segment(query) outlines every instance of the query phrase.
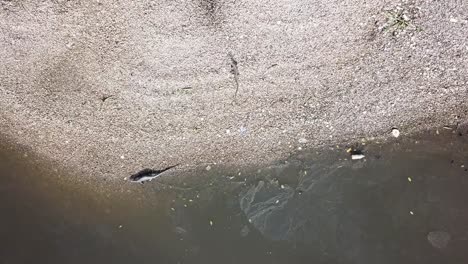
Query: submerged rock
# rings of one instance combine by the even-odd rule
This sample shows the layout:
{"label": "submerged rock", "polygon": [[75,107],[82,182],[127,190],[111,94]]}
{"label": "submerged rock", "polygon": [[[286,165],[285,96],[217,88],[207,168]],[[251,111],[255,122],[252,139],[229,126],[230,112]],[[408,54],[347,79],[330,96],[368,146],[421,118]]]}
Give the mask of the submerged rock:
{"label": "submerged rock", "polygon": [[429,232],[427,236],[427,239],[432,246],[439,249],[443,249],[443,248],[447,247],[448,244],[451,238],[451,236],[448,232],[442,231],[431,231],[433,232]]}

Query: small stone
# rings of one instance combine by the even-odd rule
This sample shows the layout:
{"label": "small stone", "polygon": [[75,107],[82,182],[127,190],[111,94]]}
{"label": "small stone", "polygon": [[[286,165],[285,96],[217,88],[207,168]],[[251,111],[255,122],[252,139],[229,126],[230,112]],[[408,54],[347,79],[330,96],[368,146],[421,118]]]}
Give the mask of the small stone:
{"label": "small stone", "polygon": [[411,177],[406,178],[408,179],[408,182],[412,182],[412,181]]}
{"label": "small stone", "polygon": [[209,164],[206,168],[207,171],[210,171],[211,170],[211,166]]}
{"label": "small stone", "polygon": [[283,189],[286,187],[283,185],[281,185],[280,188]]}
{"label": "small stone", "polygon": [[429,232],[427,236],[427,239],[432,246],[436,248],[441,249],[445,248],[448,244],[451,238],[451,235],[448,233],[444,231],[431,231],[433,232]]}
{"label": "small stone", "polygon": [[450,18],[450,22],[452,23],[456,23],[459,21],[455,18]]}
{"label": "small stone", "polygon": [[209,222],[210,226],[213,226],[213,221],[211,219]]}
{"label": "small stone", "polygon": [[414,212],[413,211],[409,211],[410,214],[413,215],[414,215]]}
{"label": "small stone", "polygon": [[398,129],[394,128],[393,127],[391,133],[393,137],[398,138],[400,135],[400,131]]}
{"label": "small stone", "polygon": [[121,159],[125,159],[125,156],[123,155],[120,156]]}
{"label": "small stone", "polygon": [[300,142],[298,143],[304,144],[308,142],[308,140],[304,138],[300,138],[298,141]]}
{"label": "small stone", "polygon": [[278,204],[279,202],[279,200],[275,200],[277,201],[274,203]]}
{"label": "small stone", "polygon": [[123,226],[124,225],[119,225],[118,227],[120,230]]}

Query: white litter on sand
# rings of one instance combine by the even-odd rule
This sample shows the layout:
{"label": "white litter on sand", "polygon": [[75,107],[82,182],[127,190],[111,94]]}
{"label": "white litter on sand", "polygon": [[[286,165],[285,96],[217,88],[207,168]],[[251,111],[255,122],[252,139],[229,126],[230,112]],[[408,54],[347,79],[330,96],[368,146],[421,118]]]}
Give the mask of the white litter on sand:
{"label": "white litter on sand", "polygon": [[361,154],[353,154],[351,157],[352,160],[359,160],[365,158],[365,155]]}

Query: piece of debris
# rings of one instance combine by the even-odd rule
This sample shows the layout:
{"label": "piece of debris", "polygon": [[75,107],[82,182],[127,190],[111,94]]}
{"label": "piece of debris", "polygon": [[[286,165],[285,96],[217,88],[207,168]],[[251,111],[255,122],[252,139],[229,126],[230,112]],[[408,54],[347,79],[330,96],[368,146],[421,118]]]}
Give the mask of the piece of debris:
{"label": "piece of debris", "polygon": [[104,102],[108,99],[114,96],[112,95],[102,95],[100,98],[101,101]]}
{"label": "piece of debris", "polygon": [[428,242],[434,247],[440,249],[441,249],[445,248],[448,244],[451,238],[451,236],[448,232],[442,231],[433,231],[428,233],[427,238]]}
{"label": "piece of debris", "polygon": [[210,226],[213,226],[213,221],[211,219],[209,222]]}
{"label": "piece of debris", "polygon": [[162,170],[147,169],[149,168],[147,168],[142,170],[130,176],[129,179],[130,181],[135,182],[143,183],[146,181],[150,181],[157,177],[161,176],[160,175],[168,170],[173,168],[179,165],[179,164],[162,169]]}
{"label": "piece of debris", "polygon": [[443,126],[443,129],[449,130],[453,130],[453,128],[448,126]]}
{"label": "piece of debris", "polygon": [[240,234],[242,237],[245,237],[249,234],[250,230],[248,226],[246,225],[241,229]]}
{"label": "piece of debris", "polygon": [[411,177],[406,178],[408,179],[408,182],[412,182],[412,181]]}
{"label": "piece of debris", "polygon": [[410,214],[413,215],[414,215],[414,212],[413,211],[409,211]]}
{"label": "piece of debris", "polygon": [[210,171],[211,170],[211,166],[209,164],[205,169],[207,170],[205,171]]}
{"label": "piece of debris", "polygon": [[243,126],[242,125],[239,129],[241,135],[245,135],[247,132],[247,128]]}
{"label": "piece of debris", "polygon": [[298,141],[300,142],[298,143],[304,144],[308,142],[308,140],[304,138],[300,138]]}
{"label": "piece of debris", "polygon": [[351,157],[352,160],[359,160],[365,158],[365,155],[361,154],[352,154]]}
{"label": "piece of debris", "polygon": [[391,133],[393,137],[398,138],[400,135],[400,131],[396,128],[392,128],[392,129]]}

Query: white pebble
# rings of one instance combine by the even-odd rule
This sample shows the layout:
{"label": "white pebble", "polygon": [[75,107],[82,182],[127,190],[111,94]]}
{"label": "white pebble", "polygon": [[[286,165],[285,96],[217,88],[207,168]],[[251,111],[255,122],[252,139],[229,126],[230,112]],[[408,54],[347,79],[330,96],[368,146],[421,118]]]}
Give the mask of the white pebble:
{"label": "white pebble", "polygon": [[206,168],[207,171],[210,171],[211,170],[211,166],[209,164]]}
{"label": "white pebble", "polygon": [[393,128],[391,132],[391,133],[393,137],[398,138],[400,135],[400,131],[398,129],[394,128]]}

